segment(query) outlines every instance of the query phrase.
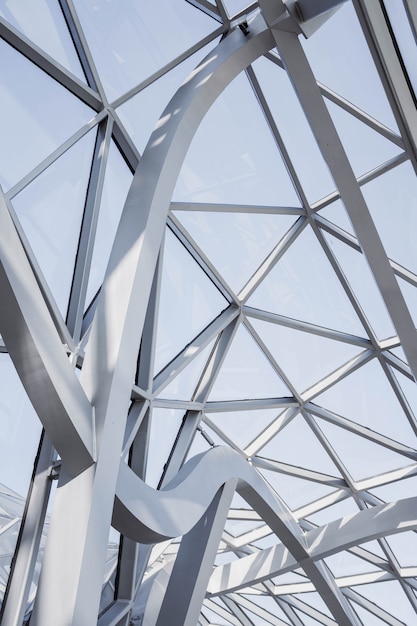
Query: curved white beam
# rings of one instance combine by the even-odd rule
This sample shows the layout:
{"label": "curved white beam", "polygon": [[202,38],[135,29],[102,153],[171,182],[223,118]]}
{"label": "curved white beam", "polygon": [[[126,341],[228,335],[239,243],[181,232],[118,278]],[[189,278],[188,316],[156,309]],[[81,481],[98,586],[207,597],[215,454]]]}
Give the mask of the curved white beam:
{"label": "curved white beam", "polygon": [[[357,545],[376,539],[398,533],[417,529],[417,497],[410,498],[380,505],[337,520],[308,532],[305,535],[309,560],[319,560]],[[270,578],[290,571],[302,564],[295,559],[284,545],[279,544],[255,554],[247,556],[226,565],[220,566],[214,570],[209,583],[208,590],[211,595],[226,593],[254,585]]]}
{"label": "curved white beam", "polygon": [[69,361],[42,294],[2,194],[0,196],[0,330],[10,355],[24,387],[45,429],[71,474],[76,475],[94,462],[93,427],[92,409]]}

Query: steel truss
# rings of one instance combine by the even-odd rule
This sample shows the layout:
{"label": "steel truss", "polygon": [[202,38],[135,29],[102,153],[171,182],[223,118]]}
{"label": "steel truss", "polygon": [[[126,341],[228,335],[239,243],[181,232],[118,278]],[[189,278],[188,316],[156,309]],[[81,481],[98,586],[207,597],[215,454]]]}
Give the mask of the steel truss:
{"label": "steel truss", "polygon": [[[58,0],[87,82],[63,67],[4,18],[0,16],[0,35],[6,42],[93,111],[92,118],[3,194],[0,200],[0,353],[9,355],[42,424],[43,433],[1,608],[2,625],[21,626],[27,611],[30,589],[39,557],[52,480],[57,480],[41,573],[30,621],[31,626],[158,624],[210,625],[217,618],[228,624],[331,624],[360,626],[367,615],[391,625],[405,624],[395,613],[370,600],[360,586],[394,582],[410,612],[417,614],[417,562],[403,564],[390,542],[391,536],[416,536],[416,497],[382,499],[375,490],[417,476],[416,443],[391,436],[331,410],[319,396],[376,363],[412,435],[417,435],[412,393],[401,381],[415,386],[417,367],[417,338],[412,312],[401,284],[417,288],[417,275],[388,255],[366,200],[365,187],[405,164],[417,167],[417,115],[415,101],[381,1],[352,0],[398,127],[397,133],[316,79],[300,41],[326,23],[343,2],[262,0],[231,16],[224,1],[190,0],[189,5],[213,20],[213,31],[125,93],[110,101],[74,1]],[[299,200],[298,206],[173,201],[174,189],[191,143],[211,106],[240,74],[246,75]],[[14,207],[16,198],[92,130],[96,136],[66,316],[64,320]],[[308,232],[313,238],[364,331],[359,335],[256,307],[251,298]],[[164,264],[165,238],[174,237],[224,300],[224,309],[154,374]],[[198,244],[181,217],[191,213],[290,217],[293,223],[238,289],[227,281],[219,265]],[[287,75],[335,185],[335,191],[313,203],[309,198],[283,134],[256,70],[257,59]],[[260,324],[342,344],[356,353],[305,387],[298,385],[260,329]],[[101,288],[90,303],[87,296],[109,155],[113,141],[133,175]],[[207,45],[210,51],[168,103],[142,155],[121,120],[120,108]],[[243,394],[235,400],[212,395],[242,331],[286,390],[273,396]],[[396,147],[396,155],[365,174],[355,174],[325,102],[330,102]],[[332,244],[333,239],[366,262],[396,334],[381,339]],[[326,434],[325,425],[398,456],[398,465],[358,479]],[[297,424],[302,425],[334,467],[334,474],[323,473],[306,459],[305,468],[270,456],[265,448]],[[183,418],[155,489],[145,483],[154,410],[180,410]],[[269,409],[274,414],[244,443],[215,416],[250,411],[254,418]],[[278,484],[287,476],[324,488],[319,497],[309,497],[299,507],[286,504]],[[199,374],[187,399],[170,397],[168,391],[200,359]],[[347,231],[324,215],[324,208],[342,200],[353,229]],[[331,557],[341,554],[367,565],[348,575],[333,573]],[[106,579],[104,575],[111,525],[121,533],[118,557]],[[346,502],[353,513],[316,523],[315,516]],[[415,8],[405,0],[403,6],[415,37]],[[308,592],[319,592],[319,606],[309,601]],[[112,589],[111,601],[104,601],[103,585]],[[233,523],[243,524],[244,532],[232,533]],[[198,446],[209,449],[197,455]]]}

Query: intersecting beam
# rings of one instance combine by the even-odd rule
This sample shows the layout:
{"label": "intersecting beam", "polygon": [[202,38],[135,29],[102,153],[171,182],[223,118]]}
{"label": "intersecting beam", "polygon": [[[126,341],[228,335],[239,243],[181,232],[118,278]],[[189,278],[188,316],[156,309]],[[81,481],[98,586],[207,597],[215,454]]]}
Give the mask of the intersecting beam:
{"label": "intersecting beam", "polygon": [[340,139],[334,126],[300,42],[296,33],[280,30],[280,25],[277,19],[282,11],[282,3],[275,0],[261,0],[260,4],[264,17],[271,26],[277,48],[324,159],[333,177],[374,277],[388,311],[401,340],[403,348],[415,378],[417,381],[417,335],[414,324],[374,223]]}
{"label": "intersecting beam", "polygon": [[50,314],[11,217],[2,194],[0,200],[0,331],[13,362],[28,395],[49,437],[72,475],[78,474],[94,462],[94,441],[92,408],[69,361]]}
{"label": "intersecting beam", "polygon": [[[340,519],[305,533],[305,538],[308,546],[309,560],[319,560],[360,544],[393,534],[417,529],[417,496],[406,499],[380,505]],[[244,557],[227,565],[217,567],[212,574],[208,589],[210,595],[216,595],[244,588],[285,573],[305,564],[297,561],[283,544],[279,544],[255,554]]]}

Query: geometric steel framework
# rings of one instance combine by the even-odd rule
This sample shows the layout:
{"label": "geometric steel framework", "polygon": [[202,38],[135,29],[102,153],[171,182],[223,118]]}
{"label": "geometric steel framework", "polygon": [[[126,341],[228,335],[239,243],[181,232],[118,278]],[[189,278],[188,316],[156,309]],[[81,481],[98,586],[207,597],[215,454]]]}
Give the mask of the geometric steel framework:
{"label": "geometric steel framework", "polygon": [[2,81],[4,156],[0,163],[0,313],[4,468],[0,496],[1,624],[126,626],[133,624],[347,625],[411,624],[417,621],[416,511],[417,341],[415,314],[417,271],[414,248],[417,147],[416,74],[412,59],[417,39],[417,10],[412,0],[294,0],[154,2],[150,5],[60,0],[40,3],[37,16],[18,2],[0,8],[1,53],[9,70]]}

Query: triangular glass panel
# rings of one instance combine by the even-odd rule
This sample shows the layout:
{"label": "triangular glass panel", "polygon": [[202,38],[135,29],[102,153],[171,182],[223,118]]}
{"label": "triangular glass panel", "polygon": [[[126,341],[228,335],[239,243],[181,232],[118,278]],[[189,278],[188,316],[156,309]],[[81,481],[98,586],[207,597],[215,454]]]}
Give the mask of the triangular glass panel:
{"label": "triangular glass panel", "polygon": [[371,271],[363,254],[355,250],[351,247],[343,243],[337,238],[326,233],[323,233],[331,249],[334,253],[349,284],[359,302],[360,305],[373,329],[380,339],[397,335]]}
{"label": "triangular glass panel", "polygon": [[224,0],[223,4],[225,5],[228,14],[231,18],[235,15],[239,13],[244,10],[251,5],[251,2],[247,0]]}
{"label": "triangular glass panel", "polygon": [[201,212],[182,211],[177,213],[178,218],[188,231],[201,249],[218,270],[227,283],[237,294],[294,222],[294,217],[283,215],[272,215],[245,213]]}
{"label": "triangular glass panel", "polygon": [[173,196],[174,201],[250,204],[274,206],[300,206],[300,202],[281,156],[245,74],[239,74],[228,86],[208,111],[197,131],[187,153]]}
{"label": "triangular glass panel", "polygon": [[[285,624],[289,624],[287,616],[285,614],[278,604],[275,598],[269,596],[263,595],[261,596],[247,595],[247,597],[253,602],[270,613],[271,615],[271,622],[267,622],[268,626],[272,623],[273,625],[277,621],[273,618],[277,618],[280,620],[279,624],[281,625],[282,620]],[[256,626],[258,626],[258,622],[255,621]]]}
{"label": "triangular glass panel", "polygon": [[361,623],[367,626],[386,626],[387,623],[386,620],[380,619],[374,614],[371,611],[364,608],[358,604],[352,601],[351,604],[355,612],[359,617],[361,619]]}
{"label": "triangular glass panel", "polygon": [[146,472],[146,482],[153,487],[157,487],[165,465],[167,461],[182,422],[184,411],[178,410],[158,408],[154,408],[152,412]]}
{"label": "triangular glass panel", "polygon": [[166,106],[183,82],[212,48],[213,42],[211,45],[200,50],[195,54],[188,58],[142,90],[117,108],[117,113],[140,153],[143,153],[148,140],[158,120]]}
{"label": "triangular glass panel", "polygon": [[414,170],[409,160],[362,186],[361,189],[372,217],[377,228],[388,257],[414,272],[417,273],[417,257],[415,249],[415,239],[414,235],[417,231],[417,182]]}
{"label": "triangular glass panel", "polygon": [[249,305],[293,318],[360,336],[364,336],[364,330],[347,296],[317,239],[310,227],[306,227],[248,300]]}
{"label": "triangular glass panel", "polygon": [[232,400],[258,398],[272,398],[293,396],[290,391],[272,367],[266,357],[246,329],[241,325],[238,329],[217,377],[209,397],[209,401],[218,400]]}
{"label": "triangular glass panel", "polygon": [[[216,29],[217,23],[207,16],[187,3],[173,3],[168,0],[156,0],[145,4],[141,2],[115,3],[87,3],[83,0],[76,0],[74,3],[103,84],[110,101],[117,98],[152,75]],[[158,24],[157,37],[153,36],[155,24]]]}
{"label": "triangular glass panel", "polygon": [[308,516],[308,520],[319,526],[321,526],[332,522],[332,521],[340,519],[346,516],[360,512],[358,506],[353,497],[347,497],[342,500],[328,506]]}
{"label": "triangular glass panel", "polygon": [[2,148],[0,155],[0,183],[5,191],[11,187],[93,117],[94,113],[76,97],[15,50],[4,41],[0,39],[0,51],[3,67],[7,67],[7,72],[2,72],[0,79],[0,97],[2,109],[2,122],[1,126]]}
{"label": "triangular glass panel", "polygon": [[325,615],[332,616],[327,606],[321,596],[316,592],[307,592],[303,593],[301,597],[302,601],[316,609],[322,613],[327,614]]}
{"label": "triangular glass panel", "polygon": [[343,464],[354,480],[358,481],[362,479],[372,477],[376,475],[412,465],[411,459],[396,453],[363,437],[354,434],[343,428],[334,425],[316,417],[316,422],[335,451]]}
{"label": "triangular glass panel", "polygon": [[398,370],[394,370],[394,376],[398,382],[402,391],[403,392],[411,410],[415,418],[417,418],[417,384],[406,376],[402,374]]}
{"label": "triangular glass panel", "polygon": [[278,472],[271,471],[263,468],[257,468],[259,472],[274,489],[278,495],[282,498],[293,511],[297,510],[306,505],[335,491],[335,489],[326,485],[297,477],[292,476]]}
{"label": "triangular glass panel", "polygon": [[339,136],[354,172],[357,177],[364,174],[401,153],[402,149],[392,142],[345,110],[330,101],[326,103]]}
{"label": "triangular glass panel", "polygon": [[94,145],[96,135],[95,131],[91,131],[66,152],[13,199],[13,205],[26,236],[54,298],[64,318],[65,318],[77,250]]}
{"label": "triangular glass panel", "polygon": [[267,410],[243,411],[231,411],[219,413],[208,413],[209,419],[240,447],[243,449],[271,423],[277,416],[278,411],[275,409],[265,409]]}
{"label": "triangular glass panel", "polygon": [[280,367],[299,392],[305,391],[323,378],[364,350],[357,346],[318,335],[251,318],[251,323],[262,340],[266,345]]}
{"label": "triangular glass panel", "polygon": [[305,116],[286,71],[264,58],[259,58],[253,65],[257,77],[268,104],[298,177],[303,190],[311,204],[335,190],[335,185]]}
{"label": "triangular glass panel", "polygon": [[342,551],[332,555],[328,556],[325,560],[331,571],[336,578],[344,576],[350,576],[377,571],[380,569],[374,564],[347,551]]}
{"label": "triangular glass panel", "polygon": [[357,591],[361,595],[368,599],[391,615],[409,625],[415,623],[416,617],[415,611],[409,601],[399,582],[395,581],[384,581],[382,582],[360,585],[353,587],[354,591]]}
{"label": "triangular glass panel", "polygon": [[416,532],[409,531],[390,535],[386,540],[393,552],[401,568],[410,567],[417,568],[417,536]]}
{"label": "triangular glass panel", "polygon": [[158,396],[164,398],[187,400],[191,400],[195,391],[203,370],[205,367],[216,340],[215,338],[210,344],[199,353],[196,357],[192,359],[189,365],[185,367],[163,391]]}
{"label": "triangular glass panel", "polygon": [[346,2],[341,8],[308,39],[300,39],[316,78],[322,83],[348,100],[361,108],[392,129],[397,131],[397,126],[375,66],[353,5]]}
{"label": "triangular glass panel", "polygon": [[175,236],[167,228],[164,249],[156,345],[155,366],[155,374],[177,354],[227,306],[227,302],[208,277]]}
{"label": "triangular glass panel", "polygon": [[[414,323],[417,327],[417,288],[401,278],[402,277],[397,276],[397,280],[406,304]],[[399,357],[408,362],[403,352],[403,356]]]}
{"label": "triangular glass panel", "polygon": [[13,490],[21,496],[26,496],[33,470],[33,461],[35,457],[41,435],[42,427],[10,358],[8,354],[0,354],[0,379],[3,392],[1,396],[0,407],[0,457],[2,461],[2,468],[1,479],[7,487],[7,495]]}
{"label": "triangular glass panel", "polygon": [[116,146],[112,140],[110,145],[104,180],[99,212],[89,279],[86,300],[86,305],[88,306],[102,283],[122,211],[133,177],[130,171]]}
{"label": "triangular glass panel", "polygon": [[404,479],[383,485],[369,491],[375,495],[383,501],[388,502],[413,497],[417,494],[417,476],[412,476]]}
{"label": "triangular glass panel", "polygon": [[305,421],[301,415],[298,415],[283,428],[279,432],[270,442],[256,454],[259,456],[295,466],[339,477],[340,475],[338,470],[324,448]]}
{"label": "triangular glass panel", "polygon": [[398,400],[389,384],[386,376],[377,360],[373,360],[350,374],[322,393],[315,397],[314,402],[327,409],[376,432],[380,433],[395,440],[412,446],[416,444],[416,438]]}
{"label": "triangular glass panel", "polygon": [[27,3],[20,0],[9,0],[0,4],[0,15],[43,50],[80,79],[85,81],[85,77],[83,72],[62,12],[58,3],[43,0],[39,0],[35,3]]}
{"label": "triangular glass panel", "polygon": [[338,199],[327,205],[323,209],[319,210],[318,215],[322,216],[337,226],[348,232],[350,234],[354,235],[354,230],[352,226],[351,222],[344,205],[342,201]]}
{"label": "triangular glass panel", "polygon": [[[301,610],[298,610],[298,609],[294,607],[293,609],[296,615],[300,620],[301,618],[301,623],[305,626],[316,626],[320,625],[324,624],[322,620],[318,621]],[[304,599],[304,593],[301,598]]]}

